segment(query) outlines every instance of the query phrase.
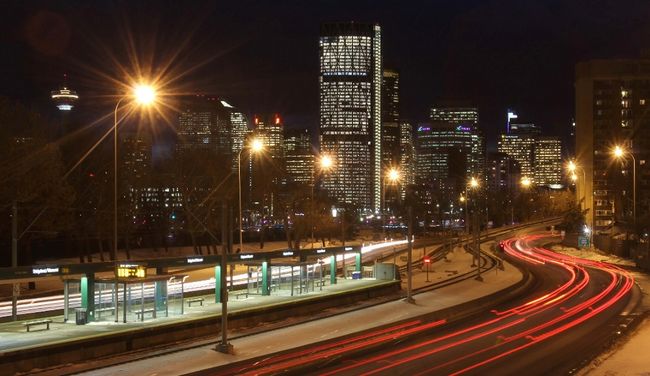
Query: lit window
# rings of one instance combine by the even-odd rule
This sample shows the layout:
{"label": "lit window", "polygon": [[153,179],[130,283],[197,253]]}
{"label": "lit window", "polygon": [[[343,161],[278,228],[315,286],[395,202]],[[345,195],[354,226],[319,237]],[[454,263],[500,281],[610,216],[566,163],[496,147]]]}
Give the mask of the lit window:
{"label": "lit window", "polygon": [[646,102],[645,99],[640,99],[639,102],[640,105],[645,105]]}

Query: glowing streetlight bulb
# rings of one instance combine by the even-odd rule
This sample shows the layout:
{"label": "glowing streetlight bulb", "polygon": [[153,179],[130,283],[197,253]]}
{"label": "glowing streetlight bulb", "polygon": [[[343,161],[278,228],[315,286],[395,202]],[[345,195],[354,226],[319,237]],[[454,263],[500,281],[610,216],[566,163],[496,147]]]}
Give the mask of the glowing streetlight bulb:
{"label": "glowing streetlight bulb", "polygon": [[521,183],[523,187],[529,187],[532,183],[530,179],[531,178],[525,177],[521,179]]}
{"label": "glowing streetlight bulb", "polygon": [[389,170],[388,175],[388,180],[391,182],[395,182],[399,180],[400,178],[400,172],[396,169],[393,168]]}
{"label": "glowing streetlight bulb", "polygon": [[250,148],[253,152],[258,152],[263,150],[264,149],[264,145],[263,142],[259,139],[256,138],[251,141]]}
{"label": "glowing streetlight bulb", "polygon": [[479,186],[479,182],[478,181],[476,178],[472,177],[470,181],[470,187],[473,188],[477,188]]}
{"label": "glowing streetlight bulb", "polygon": [[333,166],[333,162],[330,156],[325,155],[320,158],[320,165],[321,169],[325,170],[329,170]]}
{"label": "glowing streetlight bulb", "polygon": [[156,98],[156,93],[155,89],[151,86],[147,85],[137,85],[133,90],[133,94],[136,102],[142,105],[148,105],[154,102]]}
{"label": "glowing streetlight bulb", "polygon": [[577,166],[574,161],[569,161],[567,167],[569,171],[573,173],[577,168]]}
{"label": "glowing streetlight bulb", "polygon": [[461,195],[460,198],[460,202],[464,202],[466,200],[464,196]]}
{"label": "glowing streetlight bulb", "polygon": [[578,177],[577,176],[574,172],[571,176],[572,181],[575,181],[573,182],[577,181]]}
{"label": "glowing streetlight bulb", "polygon": [[621,147],[617,145],[615,147],[613,151],[614,156],[617,158],[621,158],[625,154],[625,150]]}

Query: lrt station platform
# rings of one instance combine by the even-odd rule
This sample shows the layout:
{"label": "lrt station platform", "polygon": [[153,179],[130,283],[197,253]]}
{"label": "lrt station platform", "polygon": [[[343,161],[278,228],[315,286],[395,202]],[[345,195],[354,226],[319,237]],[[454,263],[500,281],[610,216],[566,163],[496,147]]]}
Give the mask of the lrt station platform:
{"label": "lrt station platform", "polygon": [[[229,255],[194,256],[108,263],[53,265],[0,269],[0,283],[24,282],[42,278],[57,278],[63,282],[64,295],[28,302],[18,300],[17,311],[19,320],[0,323],[0,374],[11,374],[76,362],[177,342],[216,335],[220,333],[222,301],[227,301],[229,331],[244,327],[248,328],[283,320],[289,317],[315,315],[327,309],[397,292],[400,288],[393,264],[376,264],[372,266],[361,266],[362,254],[384,246],[402,245],[406,240],[369,247],[354,246],[265,252]],[[185,282],[192,270],[205,272],[209,268],[215,275],[207,281]],[[225,279],[228,266],[235,271],[232,280]],[[2,302],[0,308],[7,309],[7,302]],[[336,275],[340,270],[345,276]]]}

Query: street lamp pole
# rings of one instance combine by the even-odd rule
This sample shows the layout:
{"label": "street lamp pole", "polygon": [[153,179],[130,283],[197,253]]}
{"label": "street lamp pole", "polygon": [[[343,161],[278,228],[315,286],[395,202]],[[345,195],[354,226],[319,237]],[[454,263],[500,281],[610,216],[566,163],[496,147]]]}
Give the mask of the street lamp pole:
{"label": "street lamp pole", "polygon": [[114,139],[114,174],[113,178],[114,182],[113,190],[114,196],[114,208],[114,221],[113,225],[114,229],[113,238],[113,257],[117,260],[118,240],[118,229],[117,225],[118,219],[118,206],[117,202],[118,190],[118,180],[117,176],[118,170],[118,132],[117,134],[118,122],[117,115],[119,106],[122,101],[125,97],[121,97],[118,101],[115,107],[114,114],[114,125],[113,129]]}
{"label": "street lamp pole", "polygon": [[[114,143],[114,174],[113,178],[114,182],[113,191],[114,200],[113,204],[114,214],[114,221],[113,225],[114,229],[113,240],[113,257],[117,259],[118,239],[118,229],[117,225],[118,219],[118,181],[117,177],[118,169],[118,110],[121,103],[127,96],[122,96],[117,102],[114,111],[114,125],[113,129]],[[138,84],[133,89],[133,97],[137,103],[143,106],[146,106],[156,101],[156,94],[155,89],[151,86],[142,84]]]}

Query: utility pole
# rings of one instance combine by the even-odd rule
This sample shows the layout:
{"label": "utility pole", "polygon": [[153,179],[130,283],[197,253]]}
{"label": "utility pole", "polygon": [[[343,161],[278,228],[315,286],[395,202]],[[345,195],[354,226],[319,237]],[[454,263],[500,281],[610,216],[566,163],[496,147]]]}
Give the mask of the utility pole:
{"label": "utility pole", "polygon": [[412,241],[413,237],[412,222],[412,208],[413,207],[409,206],[408,211],[408,243],[407,266],[407,296],[405,300],[408,303],[416,303],[412,296],[412,256],[413,246]]}
{"label": "utility pole", "polygon": [[228,317],[227,305],[228,299],[228,293],[226,277],[226,272],[228,264],[227,259],[228,248],[231,242],[230,239],[230,228],[228,205],[224,202],[222,205],[222,227],[221,236],[222,250],[220,266],[221,270],[221,281],[215,281],[215,283],[221,283],[221,304],[222,308],[221,313],[221,333],[222,337],[221,342],[217,344],[215,350],[222,353],[229,354],[234,354],[234,346],[228,342],[228,323],[227,325]]}
{"label": "utility pole", "polygon": [[[17,226],[18,228],[17,219],[17,203],[14,199],[12,206],[12,237],[11,246],[12,268],[16,268],[18,265],[18,235]],[[17,321],[17,301],[20,290],[20,284],[14,282],[12,292],[12,321]]]}
{"label": "utility pole", "polygon": [[474,246],[476,257],[476,266],[478,273],[476,277],[476,281],[483,281],[483,277],[481,277],[481,217],[481,213],[478,205],[474,205],[474,213],[476,220],[475,224],[474,237],[475,242]]}

